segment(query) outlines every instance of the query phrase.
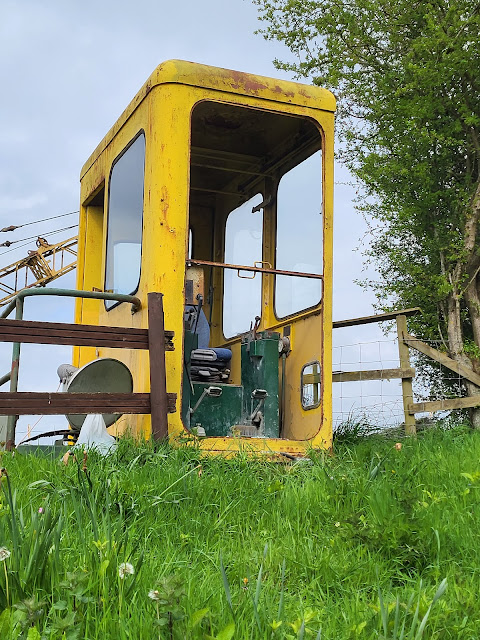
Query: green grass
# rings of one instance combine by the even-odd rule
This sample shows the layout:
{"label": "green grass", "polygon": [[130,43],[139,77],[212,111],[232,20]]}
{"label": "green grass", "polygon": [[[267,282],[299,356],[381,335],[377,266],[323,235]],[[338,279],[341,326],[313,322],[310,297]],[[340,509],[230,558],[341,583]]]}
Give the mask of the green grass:
{"label": "green grass", "polygon": [[[173,639],[194,638],[241,639],[318,638],[329,640],[364,638],[412,639],[429,638],[475,639],[480,637],[480,434],[461,427],[453,430],[424,432],[417,440],[404,440],[401,450],[395,450],[394,441],[375,436],[338,445],[334,456],[314,454],[311,463],[270,464],[239,457],[233,460],[201,458],[195,448],[176,450],[122,441],[116,453],[104,460],[91,452],[84,472],[82,456],[65,466],[57,459],[2,453],[0,462],[7,470],[0,492],[0,545],[12,553],[0,566],[0,639]],[[135,573],[118,577],[121,563],[131,564]]]}

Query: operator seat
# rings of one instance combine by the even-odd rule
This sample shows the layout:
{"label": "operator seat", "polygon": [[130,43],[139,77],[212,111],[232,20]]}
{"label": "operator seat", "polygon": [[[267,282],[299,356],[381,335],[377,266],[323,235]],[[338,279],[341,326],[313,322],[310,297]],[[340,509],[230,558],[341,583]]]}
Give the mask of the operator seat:
{"label": "operator seat", "polygon": [[224,348],[209,348],[210,336],[210,325],[202,308],[197,318],[198,311],[196,306],[190,305],[185,306],[185,321],[198,337],[198,348],[193,350],[190,355],[191,373],[192,380],[208,382],[227,382],[230,372],[229,365],[231,360],[232,354],[231,350]]}

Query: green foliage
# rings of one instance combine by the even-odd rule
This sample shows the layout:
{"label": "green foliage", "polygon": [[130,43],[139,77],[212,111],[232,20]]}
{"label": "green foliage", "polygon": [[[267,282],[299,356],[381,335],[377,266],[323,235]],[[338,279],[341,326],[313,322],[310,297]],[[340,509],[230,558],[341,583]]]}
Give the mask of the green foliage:
{"label": "green foliage", "polygon": [[[57,459],[3,453],[1,464],[7,468],[12,502],[5,476],[1,481],[0,546],[11,553],[0,562],[0,637],[9,639],[74,640],[85,638],[108,640],[250,639],[255,640],[329,640],[427,638],[466,640],[480,636],[478,551],[480,466],[480,433],[457,427],[449,431],[426,431],[416,440],[403,440],[401,450],[391,441],[376,435],[337,445],[334,457],[312,453],[310,464],[269,464],[258,460],[202,458],[195,449],[154,451],[152,445],[120,441],[117,453],[104,459],[90,453],[85,467],[71,460],[66,467]],[[61,522],[61,532],[47,549],[41,543]],[[32,542],[37,534],[46,559],[40,558]],[[42,574],[29,570],[32,555],[42,568]],[[47,515],[47,507],[51,514],[48,527],[37,518]]]}
{"label": "green foliage", "polygon": [[[379,587],[379,593],[380,613],[383,633],[382,640],[419,640],[423,637],[429,616],[434,605],[443,595],[447,588],[447,581],[445,578],[438,588],[430,604],[422,618],[420,613],[422,602],[422,583],[420,582],[416,603],[415,602],[415,592],[413,592],[406,604],[400,602],[398,595],[393,606],[389,606],[385,604],[381,589]],[[393,621],[390,620],[390,611],[393,610]]]}
{"label": "green foliage", "polygon": [[444,339],[453,357],[468,357],[475,367],[480,365],[479,353],[471,348],[460,354],[463,338],[480,347],[480,308],[478,302],[478,286],[468,287],[469,283],[477,284],[480,265],[477,225],[480,214],[480,76],[477,71],[480,58],[480,9],[477,0],[440,0],[436,2],[409,2],[405,0],[354,0],[350,2],[331,0],[252,0],[259,6],[260,18],[265,23],[264,36],[284,43],[295,56],[294,61],[276,62],[277,66],[333,90],[338,97],[338,127],[341,144],[340,155],[364,187],[357,208],[370,220],[371,240],[366,251],[367,260],[375,265],[380,277],[378,281],[364,283],[373,287],[378,296],[378,307],[384,310],[421,306],[423,314],[411,320],[412,328],[423,338]]}
{"label": "green foliage", "polygon": [[341,444],[355,443],[360,438],[371,435],[380,430],[374,426],[365,415],[351,413],[339,424],[335,428],[333,435],[334,443],[337,444],[343,443]]}

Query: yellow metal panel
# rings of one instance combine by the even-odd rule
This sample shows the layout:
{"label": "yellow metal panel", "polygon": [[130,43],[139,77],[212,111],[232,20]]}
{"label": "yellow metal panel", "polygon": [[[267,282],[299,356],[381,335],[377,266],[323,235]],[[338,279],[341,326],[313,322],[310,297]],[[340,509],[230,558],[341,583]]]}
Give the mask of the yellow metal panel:
{"label": "yellow metal panel", "polygon": [[332,315],[333,293],[333,198],[334,176],[334,121],[333,114],[325,114],[323,126],[325,135],[324,142],[324,224],[323,228],[324,238],[324,256],[323,305],[322,339],[323,347],[323,360],[322,364],[323,378],[323,413],[321,429],[312,441],[312,446],[320,448],[326,446],[331,447],[332,443]]}
{"label": "yellow metal panel", "polygon": [[[302,406],[301,371],[306,363],[316,360],[322,363],[323,357],[321,328],[322,320],[322,315],[313,315],[307,318],[291,323],[291,351],[286,360],[286,400],[284,412],[284,437],[296,440],[307,440],[313,438],[318,432],[321,426],[323,409],[323,401],[318,407],[306,410]],[[321,397],[326,395],[323,384]]]}
{"label": "yellow metal panel", "polygon": [[87,172],[96,159],[109,145],[124,125],[132,116],[141,103],[147,98],[154,87],[170,84],[181,84],[203,89],[210,89],[226,94],[230,93],[248,97],[258,97],[263,99],[263,106],[266,100],[334,112],[336,107],[336,100],[331,92],[319,87],[281,80],[179,60],[170,60],[160,64],[145,83],[114,125],[94,151],[81,170],[81,178]]}
{"label": "yellow metal panel", "polygon": [[[84,167],[82,181],[82,203],[104,179],[107,191],[111,164],[141,129],[145,131],[146,143],[144,216],[141,279],[137,295],[142,302],[141,310],[132,316],[129,305],[123,303],[108,312],[99,304],[98,323],[122,326],[148,327],[146,303],[148,291],[161,291],[164,295],[165,328],[175,332],[175,351],[166,353],[167,391],[178,393],[177,412],[169,415],[169,432],[172,437],[185,433],[179,412],[183,374],[183,319],[185,260],[187,254],[188,234],[190,113],[194,105],[201,100],[219,101],[312,118],[318,122],[324,133],[324,235],[323,334],[318,336],[319,349],[323,344],[323,415],[321,429],[302,429],[301,423],[294,431],[295,438],[311,438],[307,441],[218,438],[203,439],[200,447],[214,451],[231,451],[247,447],[259,452],[282,451],[301,455],[312,445],[323,448],[331,446],[331,317],[333,161],[333,96],[317,88],[265,79],[257,79],[256,83],[250,84],[251,76],[217,69],[212,76],[207,66],[203,78],[192,74],[200,66],[171,62],[160,67],[127,109]],[[125,362],[132,372],[136,391],[149,392],[148,354],[140,351],[101,349],[97,355],[116,357]],[[121,428],[128,427],[135,434],[149,436],[150,416],[130,416],[122,419]],[[84,264],[87,271],[79,286],[93,282],[98,265],[85,261],[81,240],[79,250],[79,267]],[[273,225],[267,222],[266,230],[270,236],[266,250],[272,255],[274,250]],[[107,211],[104,216],[102,278],[104,270]],[[89,238],[83,215],[80,224],[80,238]],[[271,310],[272,286],[265,288],[267,305]],[[235,381],[240,359],[238,355],[232,369]],[[272,310],[264,318],[264,325],[273,322]],[[77,305],[76,321],[81,321],[81,306]],[[199,83],[211,84],[213,88],[192,86]],[[311,329],[320,332],[322,322]],[[233,351],[239,351],[238,340]]]}

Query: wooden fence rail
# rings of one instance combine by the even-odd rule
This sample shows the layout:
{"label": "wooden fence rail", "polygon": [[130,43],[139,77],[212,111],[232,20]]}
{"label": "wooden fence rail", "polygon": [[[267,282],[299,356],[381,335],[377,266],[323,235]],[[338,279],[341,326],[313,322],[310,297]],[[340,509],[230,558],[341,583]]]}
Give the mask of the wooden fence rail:
{"label": "wooden fence rail", "polygon": [[341,328],[388,321],[396,321],[398,339],[398,343],[400,367],[393,369],[367,370],[347,372],[333,372],[332,382],[354,382],[372,380],[401,379],[405,429],[406,435],[416,435],[416,429],[415,418],[410,409],[413,402],[413,390],[412,381],[415,376],[415,369],[411,367],[408,347],[404,341],[404,337],[407,333],[407,317],[421,313],[418,307],[399,311],[333,322],[333,328]]}
{"label": "wooden fence rail", "polygon": [[[166,438],[168,434],[168,414],[176,411],[176,393],[166,393],[165,352],[174,350],[173,340],[174,332],[164,330],[164,321],[162,293],[148,293],[148,329],[29,321],[0,319],[0,341],[117,348],[142,349],[149,351],[150,369],[150,393],[52,393],[6,392],[0,393],[0,415],[18,416],[39,414],[50,415],[69,413],[93,414],[98,413],[129,414],[151,414],[152,436],[155,440]],[[7,442],[7,448],[14,448],[14,441]]]}
{"label": "wooden fence rail", "polygon": [[[442,352],[410,334],[407,329],[407,317],[420,313],[419,307],[395,312],[333,322],[333,328],[340,328],[396,320],[400,368],[341,372],[333,372],[333,382],[343,382],[392,379],[401,379],[405,429],[406,435],[416,435],[415,413],[446,411],[480,406],[480,376],[470,368],[454,360]],[[412,381],[415,376],[415,369],[410,366],[410,349],[414,349],[479,387],[478,395],[414,403]]]}

